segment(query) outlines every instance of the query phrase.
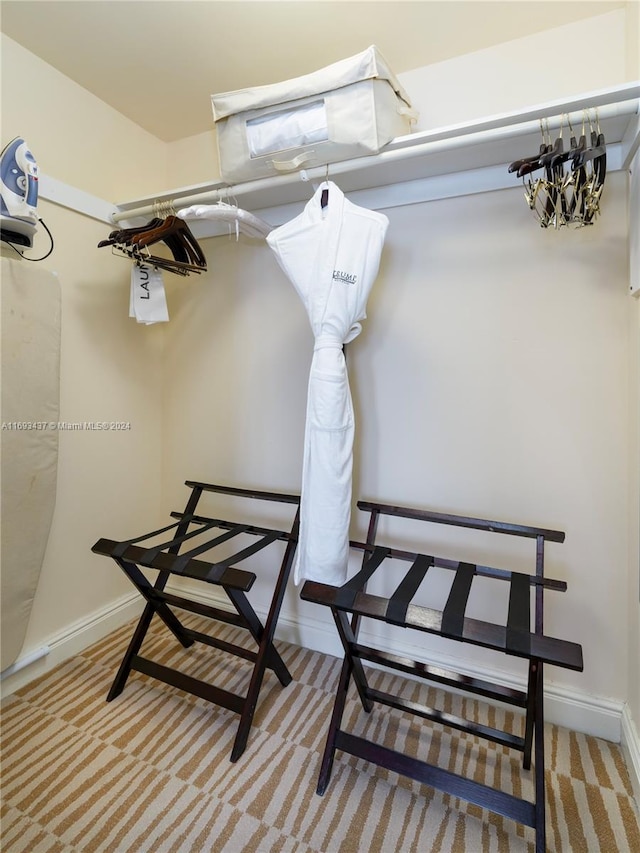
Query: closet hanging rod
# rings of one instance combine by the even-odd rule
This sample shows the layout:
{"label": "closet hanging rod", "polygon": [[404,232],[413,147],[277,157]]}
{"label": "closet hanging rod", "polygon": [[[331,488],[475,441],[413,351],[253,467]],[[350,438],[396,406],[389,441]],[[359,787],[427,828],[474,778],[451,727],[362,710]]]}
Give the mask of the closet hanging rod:
{"label": "closet hanging rod", "polygon": [[[495,143],[503,142],[507,145],[528,135],[540,133],[539,118],[549,118],[552,131],[560,126],[562,114],[569,114],[577,121],[583,110],[597,108],[600,122],[625,116],[631,117],[638,114],[638,98],[640,94],[640,83],[621,86],[616,100],[615,93],[607,92],[608,102],[599,103],[606,95],[585,97],[568,102],[558,102],[522,112],[499,116],[466,125],[456,125],[397,138],[378,154],[332,163],[329,168],[331,177],[362,172],[371,168],[392,166],[397,163],[425,158],[424,169],[416,173],[415,177],[430,176],[428,157],[437,153],[462,151],[473,146],[496,145],[496,162],[487,165],[506,164],[518,154],[500,149]],[[232,185],[219,181],[160,193],[145,204],[134,202],[121,205],[111,216],[113,223],[155,215],[158,203],[171,202],[176,209],[198,204],[214,204],[220,201],[228,201],[230,196],[238,200],[248,194],[278,189],[301,183],[300,172],[285,174]],[[326,164],[305,169],[309,182],[322,181],[326,174]],[[567,108],[563,112],[552,112],[560,106]],[[465,165],[462,171],[475,166]]]}

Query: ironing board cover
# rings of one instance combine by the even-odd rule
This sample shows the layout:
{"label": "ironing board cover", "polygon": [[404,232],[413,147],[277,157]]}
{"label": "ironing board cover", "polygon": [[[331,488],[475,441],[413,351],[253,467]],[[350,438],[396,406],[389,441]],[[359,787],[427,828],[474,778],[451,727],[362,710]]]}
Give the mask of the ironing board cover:
{"label": "ironing board cover", "polygon": [[[354,427],[353,410],[343,347],[361,332],[360,320],[366,318],[366,302],[377,273],[388,222],[387,216],[352,204],[333,182],[323,182],[299,216],[271,232],[266,238],[281,267],[294,286],[307,311],[315,341],[308,386],[301,496],[300,536],[294,566],[294,583],[307,579],[333,584],[343,583],[347,576]],[[328,190],[328,205],[322,208],[322,190]]]}
{"label": "ironing board cover", "polygon": [[58,459],[58,431],[54,428],[59,418],[61,309],[61,283],[54,272],[31,266],[18,259],[1,258],[0,270],[2,285],[0,320],[0,352],[2,364],[2,414],[4,423],[29,421],[53,427],[41,429],[3,429],[0,433],[2,468],[0,499],[1,510],[2,568],[0,572],[0,669],[5,670],[17,660],[26,637],[31,611],[43,565],[55,507]]}

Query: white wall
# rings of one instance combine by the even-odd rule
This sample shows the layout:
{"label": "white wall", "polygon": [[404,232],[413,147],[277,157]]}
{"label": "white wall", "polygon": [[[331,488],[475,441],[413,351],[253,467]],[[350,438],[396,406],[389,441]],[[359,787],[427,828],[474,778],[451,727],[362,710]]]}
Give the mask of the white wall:
{"label": "white wall", "polygon": [[163,143],[5,35],[1,33],[2,84],[2,139],[12,139],[12,132],[26,139],[35,155],[41,172],[98,197],[111,201],[150,193],[158,189],[158,180],[163,184],[167,176],[167,149]]}
{"label": "white wall", "polygon": [[212,127],[210,131],[185,138],[167,145],[168,155],[168,187],[182,187],[205,182],[219,180],[220,172],[215,129]]}
{"label": "white wall", "polygon": [[602,15],[554,28],[536,34],[397,75],[420,115],[416,130],[427,130],[451,124],[456,124],[592,91],[635,79],[626,66],[626,34],[629,28],[625,9],[618,9]]}
{"label": "white wall", "polygon": [[[631,306],[629,319],[631,348],[630,357],[630,433],[631,437],[630,460],[631,476],[629,506],[629,578],[628,589],[629,611],[629,686],[626,724],[630,732],[626,739],[628,761],[635,771],[632,775],[636,783],[636,797],[640,802],[640,738],[638,734],[640,723],[640,295],[636,295],[635,304]],[[627,68],[630,79],[640,79],[640,2],[630,2],[626,4],[627,20]],[[640,153],[636,153],[631,169],[632,173],[630,184],[630,206],[634,211],[634,222],[640,222]],[[629,236],[634,242],[630,255],[631,261],[635,268],[629,270],[633,281],[640,279],[640,237],[637,233]]]}
{"label": "white wall", "polygon": [[626,46],[627,78],[630,80],[636,80],[640,79],[640,4],[635,0],[630,0],[625,4],[626,22]]}
{"label": "white wall", "polygon": [[[628,618],[629,622],[628,712],[627,724],[631,730],[637,732],[640,719],[640,291],[630,298],[629,323],[630,351],[629,392],[630,449],[629,536]],[[640,220],[640,152],[637,152],[631,166],[632,175],[629,185],[629,207],[632,229]],[[636,736],[636,749],[628,747],[628,759],[635,764],[635,775],[639,785],[636,794],[640,799],[640,739]],[[631,265],[640,263],[640,234],[630,234],[630,238],[635,244],[630,254]],[[640,271],[637,267],[630,271],[634,282],[640,278]],[[629,743],[633,744],[633,739],[629,737]]]}
{"label": "white wall", "polygon": [[630,398],[630,421],[632,429],[631,463],[630,470],[635,473],[631,483],[629,506],[629,571],[628,586],[629,634],[628,685],[627,714],[623,722],[629,729],[630,734],[626,737],[628,762],[635,767],[636,797],[640,802],[640,740],[638,736],[640,716],[640,517],[640,488],[637,483],[640,478],[640,298],[636,298],[630,317],[630,328],[632,367],[630,374],[631,385]]}

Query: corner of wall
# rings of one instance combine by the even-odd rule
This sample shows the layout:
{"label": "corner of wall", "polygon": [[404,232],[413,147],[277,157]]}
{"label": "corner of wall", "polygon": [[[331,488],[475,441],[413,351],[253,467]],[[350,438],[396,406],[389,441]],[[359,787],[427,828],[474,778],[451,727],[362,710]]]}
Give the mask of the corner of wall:
{"label": "corner of wall", "polygon": [[214,181],[220,177],[220,172],[217,148],[216,133],[212,121],[212,125],[209,131],[180,139],[167,144],[168,172],[169,186],[188,186],[206,181]]}
{"label": "corner of wall", "polygon": [[36,679],[41,677],[101,639],[141,615],[142,607],[140,596],[135,592],[124,596],[46,638],[37,649],[17,661],[14,665],[3,672],[0,684],[0,698],[6,698]]}
{"label": "corner of wall", "polygon": [[[164,184],[167,178],[167,145],[49,64],[1,32],[1,43],[3,136],[20,135],[27,139],[36,158],[41,172],[98,197],[118,202],[147,193]],[[37,108],[34,108],[33,92],[37,92]]]}
{"label": "corner of wall", "polygon": [[621,735],[621,742],[633,788],[637,808],[640,812],[640,736],[632,716],[628,703],[623,708],[622,716]]}

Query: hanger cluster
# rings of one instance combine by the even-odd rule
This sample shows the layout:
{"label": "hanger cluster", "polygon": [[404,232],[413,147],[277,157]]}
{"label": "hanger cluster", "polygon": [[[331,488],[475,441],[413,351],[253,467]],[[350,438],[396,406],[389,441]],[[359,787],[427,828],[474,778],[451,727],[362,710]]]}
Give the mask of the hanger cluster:
{"label": "hanger cluster", "polygon": [[[512,162],[509,167],[509,172],[516,172],[523,180],[526,202],[543,228],[572,225],[580,227],[592,224],[600,213],[600,201],[606,174],[606,148],[604,135],[600,130],[596,112],[595,124],[587,113],[583,113],[581,136],[577,142],[569,115],[566,118],[570,133],[569,147],[565,148],[563,115],[558,136],[552,143],[548,120],[541,121],[542,142],[538,154]],[[542,175],[533,177],[540,170]]]}
{"label": "hanger cluster", "polygon": [[[115,251],[134,260],[136,263],[151,266],[184,276],[194,273],[206,272],[207,268],[206,260],[201,248],[185,221],[174,215],[169,215],[164,218],[156,217],[143,226],[112,231],[107,239],[98,243],[98,247],[112,246]],[[152,254],[150,248],[163,244],[168,250],[164,255]]]}

